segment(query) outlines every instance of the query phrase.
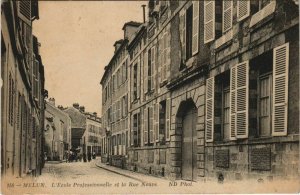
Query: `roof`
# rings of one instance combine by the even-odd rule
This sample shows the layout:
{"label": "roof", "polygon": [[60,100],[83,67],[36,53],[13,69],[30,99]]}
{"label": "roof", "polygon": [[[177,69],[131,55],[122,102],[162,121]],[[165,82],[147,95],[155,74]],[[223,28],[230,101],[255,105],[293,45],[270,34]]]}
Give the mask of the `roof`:
{"label": "roof", "polygon": [[123,27],[122,30],[124,30],[126,26],[129,26],[127,25],[132,26],[133,26],[137,27],[141,25],[142,23],[134,21],[129,21],[131,22],[126,22]]}

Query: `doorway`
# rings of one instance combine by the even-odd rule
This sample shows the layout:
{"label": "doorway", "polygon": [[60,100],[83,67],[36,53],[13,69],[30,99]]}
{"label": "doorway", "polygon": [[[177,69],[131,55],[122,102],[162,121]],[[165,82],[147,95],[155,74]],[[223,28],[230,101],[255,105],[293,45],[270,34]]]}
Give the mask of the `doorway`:
{"label": "doorway", "polygon": [[186,104],[185,108],[185,112],[183,112],[182,119],[182,175],[181,173],[183,181],[184,180],[195,181],[197,177],[197,155],[196,157],[197,149],[197,134],[196,130],[197,116],[197,109],[193,103],[193,102]]}

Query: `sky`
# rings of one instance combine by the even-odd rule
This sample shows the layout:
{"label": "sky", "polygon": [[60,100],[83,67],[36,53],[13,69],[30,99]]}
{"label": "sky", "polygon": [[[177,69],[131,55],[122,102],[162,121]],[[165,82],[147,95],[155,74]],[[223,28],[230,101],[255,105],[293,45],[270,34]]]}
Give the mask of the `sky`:
{"label": "sky", "polygon": [[70,107],[75,102],[85,107],[85,110],[89,112],[96,112],[101,116],[101,88],[100,81],[104,72],[104,68],[109,62],[114,53],[114,49],[113,45],[115,41],[123,38],[122,26],[129,21],[133,21],[142,22],[143,18],[142,4],[147,4],[147,1],[44,1],[39,1],[39,13],[40,19],[33,22],[33,34],[37,36],[41,44],[40,51],[43,63],[45,67],[45,87],[48,91],[49,97],[54,97],[56,106],[61,105]]}

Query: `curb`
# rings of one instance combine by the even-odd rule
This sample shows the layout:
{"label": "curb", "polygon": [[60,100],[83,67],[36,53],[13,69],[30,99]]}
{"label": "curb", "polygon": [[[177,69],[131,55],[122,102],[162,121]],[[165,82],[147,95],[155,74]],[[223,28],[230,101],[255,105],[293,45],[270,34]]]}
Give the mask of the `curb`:
{"label": "curb", "polygon": [[97,163],[95,163],[96,166],[100,168],[114,173],[127,177],[138,181],[143,183],[146,182],[142,180],[133,176],[128,175],[123,173],[117,172],[119,171],[112,170],[108,168],[102,166]]}

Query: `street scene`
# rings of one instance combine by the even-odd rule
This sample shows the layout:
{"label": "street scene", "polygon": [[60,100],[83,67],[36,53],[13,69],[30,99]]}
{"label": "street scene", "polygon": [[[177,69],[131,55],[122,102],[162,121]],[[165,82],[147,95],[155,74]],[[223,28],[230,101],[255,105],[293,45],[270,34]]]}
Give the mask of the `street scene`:
{"label": "street scene", "polygon": [[[71,193],[75,194],[96,193],[228,193],[254,193],[299,192],[299,70],[299,2],[295,0],[250,0],[175,1],[161,0],[133,1],[32,1],[1,1],[1,176],[3,193]],[[253,187],[245,189],[244,185]]]}

